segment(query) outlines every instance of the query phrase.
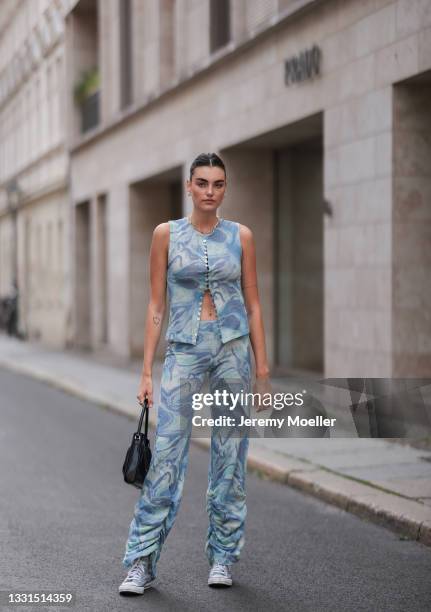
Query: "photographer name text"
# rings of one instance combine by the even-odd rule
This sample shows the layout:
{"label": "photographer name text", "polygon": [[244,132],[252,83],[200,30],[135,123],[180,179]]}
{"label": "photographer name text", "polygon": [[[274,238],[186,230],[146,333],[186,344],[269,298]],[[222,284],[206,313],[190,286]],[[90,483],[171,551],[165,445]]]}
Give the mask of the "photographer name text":
{"label": "photographer name text", "polygon": [[235,417],[227,416],[223,415],[216,418],[206,417],[202,417],[196,414],[193,418],[193,425],[203,427],[207,426],[226,427],[239,426],[243,427],[254,426],[266,426],[274,427],[281,429],[285,423],[290,427],[325,427],[329,426],[333,427],[337,418],[330,418],[319,415],[312,418],[308,418],[296,416],[295,417],[289,416],[281,418],[269,418],[249,417],[241,416],[239,423],[236,423]]}

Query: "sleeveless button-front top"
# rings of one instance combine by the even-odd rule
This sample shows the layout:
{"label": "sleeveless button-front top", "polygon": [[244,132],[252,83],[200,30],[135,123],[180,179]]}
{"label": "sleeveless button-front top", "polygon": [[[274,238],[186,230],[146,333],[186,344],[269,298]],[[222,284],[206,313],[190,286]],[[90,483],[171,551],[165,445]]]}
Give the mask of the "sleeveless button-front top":
{"label": "sleeveless button-front top", "polygon": [[204,293],[208,289],[211,293],[216,309],[222,343],[249,333],[248,318],[241,287],[241,257],[242,249],[240,240],[238,223],[221,218],[218,224],[212,233],[205,235],[196,230],[186,218],[169,221],[170,233],[167,278],[168,295],[170,304],[168,328],[165,336],[166,340],[196,344]]}

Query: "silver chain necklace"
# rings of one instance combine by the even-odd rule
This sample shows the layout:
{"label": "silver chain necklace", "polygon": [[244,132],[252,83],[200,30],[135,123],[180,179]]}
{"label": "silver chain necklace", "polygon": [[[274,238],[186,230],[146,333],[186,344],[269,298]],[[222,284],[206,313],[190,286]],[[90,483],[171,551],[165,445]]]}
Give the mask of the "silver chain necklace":
{"label": "silver chain necklace", "polygon": [[195,226],[191,220],[191,216],[190,214],[187,218],[190,224],[200,233],[204,235],[211,235],[215,230],[219,224],[222,219],[221,217],[219,218],[218,218],[217,222],[209,233],[202,232]]}

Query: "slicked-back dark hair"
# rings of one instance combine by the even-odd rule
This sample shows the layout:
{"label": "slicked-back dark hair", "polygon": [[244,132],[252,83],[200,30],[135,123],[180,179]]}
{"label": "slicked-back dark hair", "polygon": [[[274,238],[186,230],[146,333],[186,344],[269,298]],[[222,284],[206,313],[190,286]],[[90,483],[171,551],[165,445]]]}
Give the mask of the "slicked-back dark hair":
{"label": "slicked-back dark hair", "polygon": [[213,153],[201,153],[195,158],[190,167],[190,182],[192,179],[193,173],[196,167],[209,166],[217,166],[223,169],[226,178],[226,169],[223,161],[217,154]]}

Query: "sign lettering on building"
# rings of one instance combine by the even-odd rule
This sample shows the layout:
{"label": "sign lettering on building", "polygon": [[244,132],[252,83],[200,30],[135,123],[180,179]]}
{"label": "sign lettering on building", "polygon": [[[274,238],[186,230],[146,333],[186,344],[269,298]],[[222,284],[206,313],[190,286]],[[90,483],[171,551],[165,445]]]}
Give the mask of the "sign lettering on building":
{"label": "sign lettering on building", "polygon": [[285,60],[285,71],[284,75],[285,79],[285,84],[288,85],[309,79],[320,74],[320,66],[321,50],[316,44],[310,49],[303,51],[297,55]]}

